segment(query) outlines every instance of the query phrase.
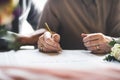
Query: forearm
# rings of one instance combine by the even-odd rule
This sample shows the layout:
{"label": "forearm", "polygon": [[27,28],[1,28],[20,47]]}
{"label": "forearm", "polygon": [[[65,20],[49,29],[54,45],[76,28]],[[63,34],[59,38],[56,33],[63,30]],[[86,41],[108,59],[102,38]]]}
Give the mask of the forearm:
{"label": "forearm", "polygon": [[43,29],[40,29],[38,30],[37,30],[33,33],[29,35],[25,36],[21,35],[17,35],[20,37],[18,37],[18,41],[22,46],[25,45],[36,45],[39,37],[40,36],[47,30]]}
{"label": "forearm", "polygon": [[106,37],[109,41],[109,42],[114,40],[115,41],[119,43],[120,43],[120,37],[114,37],[106,36]]}

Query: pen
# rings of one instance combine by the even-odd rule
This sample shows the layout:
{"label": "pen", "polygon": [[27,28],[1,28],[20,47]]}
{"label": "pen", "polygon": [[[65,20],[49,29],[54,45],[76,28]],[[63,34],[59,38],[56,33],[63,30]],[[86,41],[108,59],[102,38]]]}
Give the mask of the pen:
{"label": "pen", "polygon": [[[46,21],[45,24],[46,28],[50,33],[46,33],[46,37],[50,37],[49,36],[51,32],[52,35],[53,33],[49,27]],[[60,37],[56,36],[58,35],[54,35],[52,36],[56,42],[58,42]],[[62,51],[62,48],[60,46],[59,51]]]}
{"label": "pen", "polygon": [[52,32],[47,23],[46,21],[45,24],[46,28],[51,34]]}

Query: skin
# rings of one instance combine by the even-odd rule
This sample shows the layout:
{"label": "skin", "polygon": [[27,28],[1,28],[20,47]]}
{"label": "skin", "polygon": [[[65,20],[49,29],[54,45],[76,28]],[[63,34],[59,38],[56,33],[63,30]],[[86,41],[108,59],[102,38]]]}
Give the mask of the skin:
{"label": "skin", "polygon": [[39,37],[38,43],[38,47],[40,51],[45,52],[58,52],[62,50],[62,48],[61,48],[59,43],[60,39],[60,35],[59,35],[55,33],[56,34],[51,34],[50,32],[46,31],[44,34]]}
{"label": "skin", "polygon": [[[27,36],[16,34],[14,35],[18,36],[17,41],[21,43],[21,46],[26,45],[36,45],[34,44],[38,45],[38,48],[40,51],[49,53],[50,52],[58,52],[62,50],[62,49],[59,43],[60,41],[60,35],[56,33],[51,33],[48,31],[44,29],[40,29],[36,31],[35,32],[28,36]],[[103,35],[105,34],[100,33],[96,33],[88,34],[82,33],[81,36],[83,37],[83,41],[84,45],[86,48],[94,53],[101,54],[107,53],[111,51],[111,47],[108,43],[113,40],[111,39],[113,38]],[[98,50],[96,46],[98,46],[99,49]]]}
{"label": "skin", "polygon": [[[89,50],[93,52],[93,53],[102,54],[110,52],[111,48],[108,43],[113,40],[112,39],[112,38],[109,37],[104,35],[105,34],[100,33],[96,33],[88,34],[82,33],[81,35],[83,38],[83,42],[85,47]],[[59,34],[55,34],[47,33],[49,34],[44,33],[43,35],[39,37],[38,44],[38,49],[39,47],[40,51],[47,52],[57,52],[61,50],[60,44],[59,43],[60,39],[60,35]],[[52,36],[56,36],[57,38],[57,40],[54,40],[56,39]],[[96,48],[97,45],[99,49]],[[42,45],[42,49],[41,51],[41,47]]]}
{"label": "skin", "polygon": [[[83,41],[86,48],[94,53],[101,53],[99,54],[108,53],[109,52],[111,48],[109,44],[110,41],[112,41],[112,38],[109,37],[104,35],[105,34],[99,33],[85,34],[84,33],[80,35],[83,37]],[[98,49],[97,47],[98,45]]]}
{"label": "skin", "polygon": [[40,29],[38,30],[37,30],[31,34],[27,35],[27,36],[14,33],[12,34],[15,34],[17,37],[16,41],[17,41],[22,45],[20,46],[29,45],[37,45],[37,43],[40,35],[41,37],[42,33],[43,35],[46,30],[44,29]]}

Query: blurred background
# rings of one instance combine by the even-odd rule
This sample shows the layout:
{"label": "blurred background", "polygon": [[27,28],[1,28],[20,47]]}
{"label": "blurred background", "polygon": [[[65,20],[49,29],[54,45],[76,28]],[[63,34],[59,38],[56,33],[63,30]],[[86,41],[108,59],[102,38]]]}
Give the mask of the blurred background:
{"label": "blurred background", "polygon": [[[24,21],[24,23],[22,25],[24,25],[24,29],[23,26],[20,27],[20,34],[25,34],[26,35],[32,33],[33,31],[32,27],[29,25],[27,21]],[[34,4],[35,4],[37,9],[40,11],[42,11],[47,0],[33,0]]]}
{"label": "blurred background", "polygon": [[47,0],[33,0],[33,1],[36,5],[38,9],[43,10],[43,8]]}

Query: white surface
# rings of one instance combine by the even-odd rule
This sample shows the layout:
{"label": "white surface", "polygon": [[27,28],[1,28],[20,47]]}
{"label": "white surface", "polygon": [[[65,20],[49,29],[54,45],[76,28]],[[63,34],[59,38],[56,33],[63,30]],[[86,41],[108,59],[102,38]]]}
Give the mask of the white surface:
{"label": "white surface", "polygon": [[[20,34],[22,34],[26,35],[32,33],[34,31],[30,24],[25,20],[21,23],[24,23],[20,25],[20,32],[19,30]],[[43,9],[47,1],[48,0],[33,0],[34,3],[37,9],[37,10],[41,12]]]}
{"label": "white surface", "polygon": [[48,1],[46,0],[34,0],[32,1],[36,4],[37,8],[41,10],[42,11],[44,7],[46,2]]}
{"label": "white surface", "polygon": [[[21,66],[38,67],[47,67],[56,68],[58,67],[63,68],[61,67],[66,68],[64,67],[69,68],[89,68],[93,67],[106,66],[106,64],[110,64],[108,63],[103,60],[105,56],[99,56],[92,54],[88,51],[80,50],[63,50],[61,53],[57,54],[57,53],[53,55],[49,53],[49,54],[44,53],[40,53],[37,49],[35,50],[20,50],[16,52],[14,51],[4,52],[0,52],[0,67],[1,65],[4,66],[8,65],[11,66]],[[117,65],[116,63],[115,65]]]}

